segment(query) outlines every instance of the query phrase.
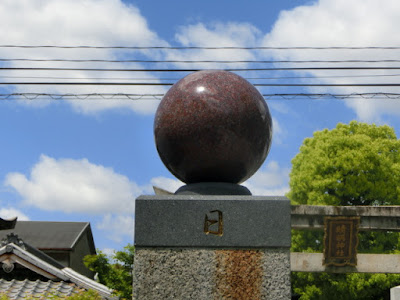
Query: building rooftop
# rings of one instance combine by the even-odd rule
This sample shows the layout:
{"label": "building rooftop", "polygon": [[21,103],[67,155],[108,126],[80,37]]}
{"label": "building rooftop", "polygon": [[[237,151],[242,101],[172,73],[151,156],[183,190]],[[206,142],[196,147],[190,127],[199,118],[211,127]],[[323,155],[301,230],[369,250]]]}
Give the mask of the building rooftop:
{"label": "building rooftop", "polygon": [[57,293],[61,296],[84,290],[94,289],[101,295],[103,299],[115,299],[110,289],[103,285],[77,272],[70,268],[63,266],[49,256],[24,241],[13,233],[9,233],[0,243],[0,262],[2,267],[1,273],[0,291],[7,294],[12,299],[21,299],[28,294],[32,296],[38,295],[47,297],[48,291],[53,291]]}
{"label": "building rooftop", "polygon": [[[28,244],[41,250],[48,249],[71,250],[83,234],[90,228],[90,224],[87,222],[57,222],[35,221],[17,221],[14,229],[4,230],[0,230],[0,239],[4,238],[11,233],[15,233]],[[93,238],[90,230],[89,230],[90,238],[93,250],[95,250]]]}
{"label": "building rooftop", "polygon": [[47,281],[39,280],[32,281],[27,279],[21,281],[17,280],[10,280],[0,279],[0,291],[5,294],[11,299],[25,299],[29,296],[33,298],[42,297],[45,295],[54,295],[62,297],[66,297],[84,290],[76,285],[75,283],[70,283],[62,281],[57,282],[50,280]]}

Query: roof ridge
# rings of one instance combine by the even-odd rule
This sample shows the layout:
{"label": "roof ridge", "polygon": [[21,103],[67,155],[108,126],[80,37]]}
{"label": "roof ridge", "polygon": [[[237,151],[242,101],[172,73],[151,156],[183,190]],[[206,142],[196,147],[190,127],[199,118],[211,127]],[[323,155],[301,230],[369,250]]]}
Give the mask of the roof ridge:
{"label": "roof ridge", "polygon": [[18,235],[13,232],[12,232],[8,234],[7,234],[5,238],[3,238],[0,242],[0,247],[6,246],[7,245],[11,243],[15,244],[24,249],[27,249],[25,248],[25,244],[24,242]]}
{"label": "roof ridge", "polygon": [[[20,246],[13,243],[10,243],[0,248],[0,254],[12,255],[13,263],[16,262],[31,270],[48,278],[48,281],[38,280],[35,282],[26,278],[25,280],[20,281],[13,279],[11,280],[10,291],[16,294],[16,299],[20,299],[29,290],[43,289],[43,291],[48,291],[50,287],[57,289],[57,284],[54,285],[54,280],[60,280],[66,284],[69,282],[73,284],[78,288],[89,290],[89,289],[93,289],[99,292],[103,296],[108,299],[113,299],[112,290],[105,286],[69,268],[59,265],[63,268],[58,268],[52,265],[44,259],[48,256],[41,251],[25,243],[26,249],[20,247]],[[6,247],[10,247],[9,252],[6,252]],[[30,250],[34,249],[37,253]],[[37,271],[41,268],[41,272]],[[44,255],[38,255],[39,253]]]}
{"label": "roof ridge", "polygon": [[90,225],[90,223],[89,222],[85,222],[86,224],[76,237],[74,241],[73,241],[71,245],[71,250],[74,247],[79,240],[83,234],[87,229]]}
{"label": "roof ridge", "polygon": [[84,235],[88,235],[91,252],[95,253],[95,247],[94,242],[90,236],[92,236],[91,228],[89,222],[69,222],[59,221],[55,222],[43,221],[21,221],[16,224],[16,229],[0,231],[0,239],[5,238],[8,233],[13,232],[18,235],[27,243],[41,250],[52,250],[52,249],[64,251],[69,251],[73,249],[72,247],[76,247],[84,237]]}
{"label": "roof ridge", "polygon": [[89,223],[85,221],[42,221],[26,220],[18,220],[17,224],[20,223]]}
{"label": "roof ridge", "polygon": [[[67,278],[61,270],[63,266],[46,254],[39,250],[29,245],[31,249],[37,251],[37,254],[33,253],[26,249],[20,247],[20,246],[13,243],[9,243],[9,244],[0,248],[1,249],[8,247],[12,247],[11,252],[22,259],[37,267],[40,265],[43,270],[48,273],[62,280],[66,280]],[[42,257],[36,256],[40,253]],[[43,258],[49,259],[47,261],[43,259]],[[54,261],[57,265],[53,265]],[[28,246],[28,244],[25,243],[25,246]]]}

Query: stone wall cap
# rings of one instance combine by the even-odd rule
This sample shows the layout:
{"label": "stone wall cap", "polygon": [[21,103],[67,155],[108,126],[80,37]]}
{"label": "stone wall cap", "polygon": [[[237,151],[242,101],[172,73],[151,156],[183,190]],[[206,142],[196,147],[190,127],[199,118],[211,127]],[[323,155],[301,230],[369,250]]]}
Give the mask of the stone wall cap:
{"label": "stone wall cap", "polygon": [[290,247],[290,203],[286,197],[274,196],[267,197],[263,196],[202,196],[198,195],[190,196],[181,196],[177,195],[167,196],[156,195],[158,196],[140,196],[136,201],[135,224],[135,247],[213,247],[230,248],[234,247],[243,248],[286,247]]}

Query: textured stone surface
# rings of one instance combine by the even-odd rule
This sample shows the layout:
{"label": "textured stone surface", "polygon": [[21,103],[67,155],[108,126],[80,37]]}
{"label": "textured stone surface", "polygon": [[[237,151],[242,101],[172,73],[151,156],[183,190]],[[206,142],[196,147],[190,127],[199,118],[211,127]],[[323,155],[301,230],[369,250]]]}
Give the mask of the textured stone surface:
{"label": "textured stone surface", "polygon": [[224,182],[239,183],[244,181],[252,175],[261,165],[267,156],[270,146],[272,134],[272,125],[270,113],[263,97],[254,86],[238,75],[224,71],[200,71],[189,75],[180,80],[166,93],[157,110],[154,123],[154,132],[157,149],[162,160],[171,173],[184,182],[188,183],[205,182]]}
{"label": "textured stone surface", "polygon": [[[135,220],[135,246],[183,247],[242,247],[247,248],[270,247],[290,247],[290,201],[284,197],[247,196],[219,196],[183,195],[160,196],[141,196],[136,199]],[[205,234],[205,221],[206,215],[209,220],[219,220],[219,215],[216,210],[222,213],[223,235]],[[218,221],[208,226],[211,231],[218,231]]]}
{"label": "textured stone surface", "polygon": [[262,260],[263,269],[264,273],[262,285],[262,293],[266,299],[291,299],[290,264],[290,248],[277,248],[275,249],[269,249],[265,251]]}
{"label": "textured stone surface", "polygon": [[397,286],[390,289],[390,299],[393,300],[400,300],[400,286]]}
{"label": "textured stone surface", "polygon": [[214,283],[212,274],[215,268],[214,257],[214,251],[197,249],[198,250],[178,249],[149,249],[135,248],[135,255],[133,281],[133,299],[143,300],[168,299],[212,299],[212,292]]}
{"label": "textured stone surface", "polygon": [[148,300],[163,299],[236,299],[247,300],[270,299],[278,300],[283,299],[290,299],[290,273],[289,248],[278,248],[251,250],[200,249],[196,248],[188,249],[176,249],[144,248],[138,247],[135,254],[134,275],[134,299]]}
{"label": "textured stone surface", "polygon": [[262,260],[263,252],[256,250],[216,250],[216,262],[217,262],[215,275],[216,279],[215,286],[215,293],[218,299],[261,299],[262,291],[263,272],[261,260]]}

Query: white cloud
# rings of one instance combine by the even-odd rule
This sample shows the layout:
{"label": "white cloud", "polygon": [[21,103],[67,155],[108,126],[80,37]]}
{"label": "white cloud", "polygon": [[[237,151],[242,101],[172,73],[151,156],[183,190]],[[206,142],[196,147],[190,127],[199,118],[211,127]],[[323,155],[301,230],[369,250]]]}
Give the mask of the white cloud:
{"label": "white cloud", "polygon": [[234,46],[255,45],[259,36],[261,33],[258,29],[249,23],[236,23],[232,22],[224,23],[216,22],[208,25],[202,23],[198,23],[194,25],[182,26],[175,37],[183,46],[210,46],[212,47],[218,45],[219,47],[230,46]]}
{"label": "white cloud", "polygon": [[[222,23],[217,22],[210,24],[199,23],[192,25],[182,26],[176,34],[175,39],[183,46],[206,47],[245,47],[254,46],[258,44],[262,36],[260,31],[255,27],[248,23]],[[167,59],[172,60],[209,60],[213,61],[220,60],[224,61],[227,60],[250,60],[255,59],[254,55],[248,50],[199,50],[175,51],[166,53]],[[233,64],[197,63],[192,66],[207,68],[216,68],[243,67],[247,64]],[[175,64],[178,66],[188,66],[188,64]]]}
{"label": "white cloud", "polygon": [[151,179],[151,185],[159,188],[163,189],[172,193],[174,193],[182,186],[186,184],[177,179],[173,179],[165,177],[156,177]]}
{"label": "white cloud", "polygon": [[282,144],[285,137],[287,133],[285,129],[281,126],[277,119],[273,117],[272,119],[273,125],[273,138],[272,142],[278,144]]}
{"label": "white cloud", "polygon": [[255,173],[250,179],[243,183],[252,193],[253,195],[276,196],[284,196],[289,190],[288,181],[289,183],[289,176],[290,168],[283,168],[275,161],[271,161],[264,166]]}
{"label": "white cloud", "polygon": [[[2,22],[5,26],[2,35],[4,39],[13,43],[18,43],[22,42],[33,45],[44,42],[48,44],[68,44],[78,42],[86,42],[79,45],[92,44],[103,45],[105,37],[107,42],[127,45],[133,43],[140,45],[158,41],[157,35],[149,29],[145,18],[140,15],[140,11],[134,6],[125,4],[118,0],[87,0],[83,1],[77,0],[43,0],[39,1],[23,0],[2,0],[1,5]],[[11,14],[16,11],[19,14]]]}
{"label": "white cloud", "polygon": [[134,238],[134,219],[133,215],[119,214],[120,215],[110,214],[106,214],[103,218],[101,222],[96,225],[97,228],[105,232],[106,236],[110,239],[118,243],[119,243],[123,240],[123,236],[124,237]]}
{"label": "white cloud", "polygon": [[[29,176],[19,173],[9,173],[6,177],[4,184],[12,188],[21,196],[23,204],[36,207],[46,211],[58,211],[66,213],[83,213],[99,215],[103,215],[102,220],[95,225],[98,229],[103,231],[108,238],[116,242],[121,242],[125,236],[133,239],[134,229],[135,198],[143,194],[152,194],[152,185],[173,191],[180,187],[183,183],[177,180],[163,177],[158,177],[151,179],[151,184],[140,186],[130,180],[125,176],[117,173],[110,168],[94,164],[85,159],[76,160],[72,159],[57,159],[42,155],[37,163],[32,167]],[[0,212],[0,217],[7,218],[18,216],[19,220],[30,220],[24,213],[12,208],[2,208]]]}
{"label": "white cloud", "polygon": [[[250,23],[225,22],[199,23],[180,27],[175,35],[176,43],[185,46],[232,46],[237,47],[266,46],[365,46],[400,45],[400,40],[397,30],[400,24],[400,15],[399,2],[395,0],[355,0],[351,1],[339,0],[320,0],[281,13],[271,32],[263,36],[262,32]],[[88,45],[131,45],[140,46],[169,45],[162,39],[152,30],[139,9],[120,0],[43,0],[39,1],[25,0],[2,0],[0,4],[0,22],[3,44]],[[304,51],[300,50],[286,51],[253,52],[242,50],[134,51],[72,49],[13,49],[1,48],[0,53],[1,57],[89,59],[113,59],[140,58],[176,60],[247,60],[268,58],[302,60],[318,59],[323,60],[370,59],[398,59],[396,51],[360,51],[332,50]],[[15,92],[78,93],[125,93],[140,94],[144,93],[163,94],[167,89],[163,87],[123,86],[25,86],[16,88]],[[151,101],[147,100],[139,101],[120,100],[82,101],[68,101],[79,113],[91,114],[112,109],[128,110],[146,114],[154,112],[158,104],[157,100]],[[361,120],[375,121],[385,114],[400,114],[398,101],[359,101],[349,100],[345,103],[356,112]],[[150,73],[128,74],[124,72],[105,73],[101,72],[70,71],[62,72],[61,76],[78,78],[82,81],[100,81],[96,78],[115,77],[119,78],[144,77],[150,78],[152,82],[159,82],[155,75]],[[41,63],[11,62],[9,66],[28,66],[90,67],[119,68],[123,65],[116,63]],[[365,88],[312,89],[312,92],[380,92],[379,88]],[[9,71],[8,76],[32,76],[53,77],[59,74],[48,71],[34,71],[15,72]],[[354,77],[350,78],[319,78],[320,82],[343,83],[364,83],[369,79]],[[343,75],[343,71],[330,72],[324,71],[309,71],[307,75],[320,76]],[[372,81],[378,83],[392,81],[394,77],[374,77]],[[205,63],[185,66],[208,67],[224,67],[228,66]],[[362,74],[388,75],[386,71],[366,71]],[[124,67],[140,67],[144,65],[124,63]],[[399,92],[398,88],[385,88],[384,92]],[[167,66],[180,67],[184,64],[175,63]],[[356,71],[348,71],[348,75],[356,75]],[[11,78],[5,80],[9,81],[17,79]],[[230,64],[233,68],[239,65]],[[43,79],[28,79],[34,81]]]}
{"label": "white cloud", "polygon": [[11,219],[15,217],[18,217],[18,220],[21,221],[26,221],[30,220],[30,218],[22,212],[20,210],[13,208],[1,208],[0,211],[0,218],[7,219]]}
{"label": "white cloud", "polygon": [[10,173],[6,176],[5,185],[14,188],[23,199],[24,203],[44,210],[53,211],[61,211],[69,213],[75,212],[97,214],[106,212],[111,213],[124,213],[129,212],[134,213],[134,201],[137,196],[143,193],[144,189],[128,179],[127,177],[116,173],[110,168],[91,163],[86,159],[77,160],[69,159],[56,159],[42,155],[38,163],[33,166],[29,177],[19,173]]}
{"label": "white cloud", "polygon": [[[400,24],[400,3],[395,0],[355,0],[351,1],[341,0],[320,0],[309,5],[297,7],[289,11],[282,11],[271,32],[265,36],[263,46],[383,46],[400,46],[400,37],[396,31]],[[361,50],[357,51],[343,50],[297,50],[271,51],[266,54],[277,59],[306,60],[348,60],[355,59],[364,60],[397,59],[397,51],[373,50]],[[400,107],[399,101],[359,101],[349,100],[345,103],[354,110],[363,121],[375,121],[385,114],[392,114],[399,115]],[[350,78],[339,78],[319,79],[322,83],[328,80],[332,83],[361,83],[372,82],[377,83],[392,82],[394,77],[382,77],[362,78],[352,77]],[[353,87],[330,89],[328,92],[344,93],[361,92],[399,92],[399,88],[371,88]],[[390,71],[363,71],[362,73],[354,71],[347,71],[345,75],[387,75]],[[321,76],[344,75],[344,71],[309,71],[308,75]],[[314,92],[327,92],[326,89],[313,89]],[[380,63],[379,66],[384,66],[389,64]],[[363,63],[364,67],[372,64]]]}
{"label": "white cloud", "polygon": [[[119,0],[43,0],[39,1],[23,0],[5,0],[0,2],[0,26],[2,30],[2,44],[27,45],[70,45],[113,46],[117,45],[126,46],[142,46],[167,45],[167,43],[158,37],[156,33],[150,29],[145,18],[141,15],[139,10],[132,5],[126,4]],[[0,55],[5,58],[80,59],[103,59],[114,60],[138,53],[138,51],[71,49],[34,49],[0,48]],[[13,91],[18,92],[67,93],[130,93],[134,94],[153,93],[162,93],[166,91],[163,87],[116,86],[22,86]],[[155,111],[158,101],[106,101],[70,101],[71,105],[78,111],[82,113],[96,113],[104,110],[115,109],[126,109],[141,113],[151,113]],[[137,76],[123,72],[109,72],[67,71],[63,72],[41,71],[11,71],[6,74],[12,76],[71,77],[87,82],[98,82],[100,79],[88,79],[107,77],[128,78]],[[71,63],[59,62],[55,63],[45,62],[11,62],[7,65],[14,67],[70,67],[86,68],[90,67],[109,68],[121,68],[122,64],[114,63]],[[159,54],[147,51],[140,51],[141,55],[152,56]],[[30,78],[25,81],[49,81],[49,79],[36,79]],[[139,77],[155,78],[149,74],[140,73]],[[124,68],[141,66],[135,64],[126,64]],[[9,82],[24,79],[5,79]]]}
{"label": "white cloud", "polygon": [[111,248],[105,248],[101,249],[101,252],[105,254],[106,256],[111,257],[113,256],[116,251],[115,249]]}
{"label": "white cloud", "polygon": [[281,102],[267,101],[267,103],[273,115],[274,110],[275,111],[278,113],[284,114],[288,114],[291,111],[289,107],[286,103]]}

